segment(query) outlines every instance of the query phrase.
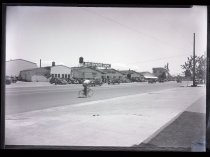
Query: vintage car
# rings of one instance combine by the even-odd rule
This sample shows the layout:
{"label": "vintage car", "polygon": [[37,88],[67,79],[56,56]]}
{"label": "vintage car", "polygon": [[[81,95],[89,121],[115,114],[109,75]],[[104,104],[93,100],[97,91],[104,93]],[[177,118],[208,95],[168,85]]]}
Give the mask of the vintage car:
{"label": "vintage car", "polygon": [[66,79],[56,78],[54,77],[50,79],[50,83],[53,84],[58,85],[56,84],[61,85],[65,85],[69,83],[65,80]]}
{"label": "vintage car", "polygon": [[120,79],[112,79],[108,81],[108,84],[120,84],[121,83]]}
{"label": "vintage car", "polygon": [[148,83],[156,83],[156,79],[148,79]]}
{"label": "vintage car", "polygon": [[5,80],[6,85],[8,85],[12,83],[12,81],[11,77],[7,76],[6,75]]}
{"label": "vintage car", "polygon": [[16,83],[17,82],[17,78],[15,77],[11,77],[12,83]]}
{"label": "vintage car", "polygon": [[94,79],[92,80],[91,81],[90,85],[93,86],[98,86],[96,85],[100,86],[104,83],[99,79]]}
{"label": "vintage car", "polygon": [[182,79],[181,78],[177,78],[176,81],[178,83],[182,83]]}

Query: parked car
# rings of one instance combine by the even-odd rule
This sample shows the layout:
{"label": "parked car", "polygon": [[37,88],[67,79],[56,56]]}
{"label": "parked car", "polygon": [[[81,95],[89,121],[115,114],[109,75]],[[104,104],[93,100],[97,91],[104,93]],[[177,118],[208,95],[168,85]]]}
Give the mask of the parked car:
{"label": "parked car", "polygon": [[90,86],[96,86],[99,85],[100,86],[104,83],[99,79],[95,79],[91,80]]}
{"label": "parked car", "polygon": [[120,84],[121,83],[120,79],[113,79],[109,80],[108,84]]}
{"label": "parked car", "polygon": [[6,75],[5,80],[6,85],[8,85],[12,83],[12,81],[11,77],[7,76]]}
{"label": "parked car", "polygon": [[83,83],[85,79],[76,79],[76,80],[78,84],[82,84]]}
{"label": "parked car", "polygon": [[130,83],[132,81],[126,78],[122,78],[121,80],[120,78],[120,83]]}
{"label": "parked car", "polygon": [[69,83],[64,79],[58,78],[54,78],[54,77],[50,79],[50,83],[53,84],[57,85],[57,84],[61,85],[65,85]]}
{"label": "parked car", "polygon": [[154,79],[150,79],[149,78],[148,83],[156,83],[156,80]]}
{"label": "parked car", "polygon": [[195,80],[196,84],[204,84],[204,80],[201,79],[197,79]]}
{"label": "parked car", "polygon": [[182,79],[181,78],[177,78],[176,81],[177,83],[181,83],[182,81]]}
{"label": "parked car", "polygon": [[69,78],[65,78],[65,80],[66,80],[68,84],[73,84],[73,80]]}
{"label": "parked car", "polygon": [[17,82],[17,78],[15,77],[11,77],[11,79],[12,83],[16,83]]}

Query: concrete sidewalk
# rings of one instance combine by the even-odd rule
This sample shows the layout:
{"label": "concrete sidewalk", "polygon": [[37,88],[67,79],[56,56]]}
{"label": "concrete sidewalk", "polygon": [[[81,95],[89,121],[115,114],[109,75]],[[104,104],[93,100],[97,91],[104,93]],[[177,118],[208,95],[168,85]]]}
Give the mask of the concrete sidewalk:
{"label": "concrete sidewalk", "polygon": [[6,145],[51,145],[74,146],[124,146],[129,147],[140,143],[156,133],[166,125],[167,125],[179,116],[184,111],[197,100],[205,94],[205,88],[201,87],[197,88],[183,87],[171,89],[147,93],[125,96],[110,99],[95,101],[72,105],[52,108],[13,115],[6,116],[5,137],[5,141]]}
{"label": "concrete sidewalk", "polygon": [[148,148],[151,150],[163,150],[170,151],[171,147],[173,150],[182,151],[186,151],[201,152],[205,151],[205,140],[206,132],[205,105],[205,98],[203,95],[203,97],[199,99],[195,102],[188,108],[176,119],[170,124],[166,127],[154,137],[150,137],[139,145],[134,146],[140,148]]}

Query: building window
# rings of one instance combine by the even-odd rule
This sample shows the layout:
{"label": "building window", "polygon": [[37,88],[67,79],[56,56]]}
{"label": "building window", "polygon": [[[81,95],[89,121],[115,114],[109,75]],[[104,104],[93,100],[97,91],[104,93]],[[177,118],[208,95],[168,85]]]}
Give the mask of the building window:
{"label": "building window", "polygon": [[62,74],[62,78],[64,78],[64,74]]}
{"label": "building window", "polygon": [[54,77],[54,74],[50,75],[53,77]]}
{"label": "building window", "polygon": [[55,74],[55,77],[57,77],[57,74]]}
{"label": "building window", "polygon": [[68,74],[68,78],[70,78],[70,74]]}
{"label": "building window", "polygon": [[58,74],[58,78],[60,78],[60,74]]}
{"label": "building window", "polygon": [[67,74],[65,74],[65,78],[67,78]]}

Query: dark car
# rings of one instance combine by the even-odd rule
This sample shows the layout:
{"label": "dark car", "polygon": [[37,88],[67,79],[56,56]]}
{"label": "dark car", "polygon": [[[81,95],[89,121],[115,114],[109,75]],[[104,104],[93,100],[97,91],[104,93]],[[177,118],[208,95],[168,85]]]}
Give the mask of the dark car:
{"label": "dark car", "polygon": [[178,83],[182,83],[182,79],[181,78],[177,78],[176,81]]}
{"label": "dark car", "polygon": [[17,82],[17,78],[15,77],[11,77],[11,79],[12,83],[16,83]]}
{"label": "dark car", "polygon": [[199,84],[204,84],[204,80],[200,79],[196,79],[196,83]]}
{"label": "dark car", "polygon": [[12,83],[12,81],[11,77],[7,76],[6,75],[5,80],[6,85],[8,85]]}
{"label": "dark car", "polygon": [[99,79],[93,79],[95,80],[91,80],[90,86],[96,86],[99,85],[100,86],[104,83]]}
{"label": "dark car", "polygon": [[156,83],[156,80],[154,79],[150,79],[149,78],[148,83]]}
{"label": "dark car", "polygon": [[69,78],[65,78],[65,80],[66,80],[68,84],[73,84],[73,80]]}
{"label": "dark car", "polygon": [[79,81],[76,79],[72,79],[71,82],[72,80],[72,84],[79,84]]}
{"label": "dark car", "polygon": [[53,84],[58,85],[56,84],[61,85],[65,85],[69,83],[64,79],[58,78],[54,78],[54,77],[50,79],[50,83]]}
{"label": "dark car", "polygon": [[120,79],[111,79],[113,80],[109,80],[108,84],[120,84],[121,83]]}

